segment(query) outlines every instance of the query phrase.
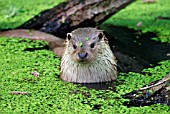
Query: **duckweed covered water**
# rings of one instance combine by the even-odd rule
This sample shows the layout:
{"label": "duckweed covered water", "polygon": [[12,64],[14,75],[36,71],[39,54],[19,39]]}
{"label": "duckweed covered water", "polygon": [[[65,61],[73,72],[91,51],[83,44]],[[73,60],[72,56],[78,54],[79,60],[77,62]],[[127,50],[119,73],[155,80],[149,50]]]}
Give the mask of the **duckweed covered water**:
{"label": "duckweed covered water", "polygon": [[[105,114],[114,113],[125,113],[127,114],[132,113],[136,114],[137,113],[143,114],[152,113],[156,114],[157,113],[165,114],[170,112],[170,106],[155,104],[155,105],[140,107],[128,107],[122,104],[129,99],[123,99],[122,95],[137,89],[153,81],[160,79],[166,75],[170,70],[170,60],[160,62],[160,64],[153,68],[149,68],[144,70],[145,74],[142,74],[131,72],[127,74],[123,73],[120,73],[118,79],[116,89],[115,91],[107,90],[99,90],[89,89],[85,87],[79,87],[75,84],[64,82],[59,78],[59,69],[60,59],[54,56],[52,52],[46,48],[47,43],[42,41],[33,41],[22,39],[12,39],[4,37],[0,39],[0,71],[1,69],[0,76],[0,113],[4,114],[8,113],[12,113],[16,114],[21,113],[90,113],[107,113]],[[6,0],[4,1],[0,1],[1,7],[1,13],[0,27],[1,29],[8,28],[13,28],[21,24],[42,10],[49,8],[60,2],[55,0],[38,0],[36,1],[32,0],[28,1],[20,0],[11,0]],[[118,17],[125,17],[122,13],[127,12],[131,13],[144,12],[141,10],[133,10],[133,12],[129,9],[134,9],[135,5],[139,5],[138,9],[139,8],[146,7],[151,7],[150,11],[154,9],[149,4],[144,4],[138,1],[131,5],[121,12],[112,17],[111,19],[115,19],[115,21],[108,21],[106,22],[123,26],[127,26],[131,27],[139,21],[142,21],[138,17],[135,22],[129,20],[135,15],[126,16],[130,23],[128,24],[122,21]],[[152,20],[149,22],[145,21],[149,26],[150,28],[141,27],[142,31],[154,31],[159,34],[160,38],[164,36],[163,32],[159,31],[154,25],[150,23]],[[11,91],[29,92],[31,94],[25,95],[20,95],[10,94]],[[165,0],[161,3],[161,0],[157,0],[156,4],[160,4],[166,3],[167,5],[169,1]],[[39,73],[39,79],[35,76],[31,74],[35,71]],[[161,28],[166,31],[170,34],[165,26]],[[150,15],[146,13],[145,17],[150,19]],[[163,6],[160,8],[165,10],[168,8]],[[161,21],[156,22],[161,25]],[[165,11],[165,15],[169,15]],[[10,6],[12,9],[11,11]]]}

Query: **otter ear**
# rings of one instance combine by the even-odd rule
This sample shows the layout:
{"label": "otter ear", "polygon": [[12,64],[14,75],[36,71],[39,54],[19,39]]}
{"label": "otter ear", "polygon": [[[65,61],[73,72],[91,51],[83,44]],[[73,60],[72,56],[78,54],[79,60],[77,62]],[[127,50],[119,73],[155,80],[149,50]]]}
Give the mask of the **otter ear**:
{"label": "otter ear", "polygon": [[72,37],[72,34],[71,33],[67,33],[67,38],[69,41]]}
{"label": "otter ear", "polygon": [[104,37],[104,36],[103,32],[99,32],[98,37],[100,40]]}

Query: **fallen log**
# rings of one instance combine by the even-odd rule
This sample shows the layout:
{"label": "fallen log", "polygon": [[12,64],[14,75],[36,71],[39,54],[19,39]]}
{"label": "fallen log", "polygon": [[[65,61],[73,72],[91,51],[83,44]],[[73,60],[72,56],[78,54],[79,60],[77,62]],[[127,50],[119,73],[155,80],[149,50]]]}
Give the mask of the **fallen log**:
{"label": "fallen log", "polygon": [[67,1],[62,3],[56,6],[51,9],[44,11],[39,14],[26,22],[17,28],[18,29],[32,29],[37,30],[48,33],[52,34],[59,37],[65,38],[66,34],[66,33],[70,32],[75,29],[81,27],[95,27],[107,19],[111,16],[125,7],[134,1],[136,0],[69,0]]}
{"label": "fallen log", "polygon": [[155,104],[165,104],[170,105],[170,73],[165,76],[165,77],[160,80],[156,82],[150,82],[152,83],[148,86],[143,87],[135,91],[133,91],[125,95],[125,97],[131,100],[130,103],[132,105],[139,106],[143,106]]}

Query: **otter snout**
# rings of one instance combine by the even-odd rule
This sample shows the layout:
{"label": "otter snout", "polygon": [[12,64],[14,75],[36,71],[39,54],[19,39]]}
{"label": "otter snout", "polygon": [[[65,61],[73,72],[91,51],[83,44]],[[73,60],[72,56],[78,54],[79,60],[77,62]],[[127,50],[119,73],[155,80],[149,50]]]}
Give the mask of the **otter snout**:
{"label": "otter snout", "polygon": [[86,52],[80,52],[82,53],[78,53],[78,59],[85,59],[88,55],[88,53]]}

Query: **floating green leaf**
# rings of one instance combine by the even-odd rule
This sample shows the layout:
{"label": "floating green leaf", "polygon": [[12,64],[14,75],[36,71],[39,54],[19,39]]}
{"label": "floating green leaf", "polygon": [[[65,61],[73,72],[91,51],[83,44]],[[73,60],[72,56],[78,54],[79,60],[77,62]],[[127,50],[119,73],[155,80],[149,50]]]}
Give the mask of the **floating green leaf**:
{"label": "floating green leaf", "polygon": [[83,43],[81,41],[79,44],[79,47],[82,47],[83,45]]}
{"label": "floating green leaf", "polygon": [[90,39],[87,37],[84,39],[87,41]]}

